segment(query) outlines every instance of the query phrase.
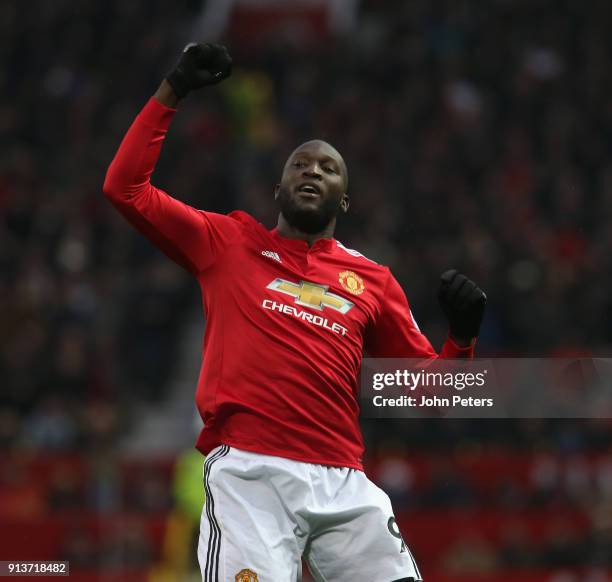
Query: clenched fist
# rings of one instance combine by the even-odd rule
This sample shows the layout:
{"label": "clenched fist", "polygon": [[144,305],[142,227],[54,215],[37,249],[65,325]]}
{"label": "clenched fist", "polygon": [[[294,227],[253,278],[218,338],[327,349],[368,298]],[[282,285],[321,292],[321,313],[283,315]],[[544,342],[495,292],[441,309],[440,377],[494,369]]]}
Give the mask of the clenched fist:
{"label": "clenched fist", "polygon": [[450,332],[455,338],[470,339],[478,336],[481,323],[483,318],[487,297],[485,293],[472,281],[455,270],[449,270],[442,274],[440,287],[438,296],[440,304],[449,322]]}
{"label": "clenched fist", "polygon": [[190,43],[185,48],[174,69],[167,75],[166,79],[171,86],[177,97],[182,98],[186,96],[189,91],[218,83],[230,76],[232,68],[232,60],[226,48],[222,45],[209,43],[203,44]]}

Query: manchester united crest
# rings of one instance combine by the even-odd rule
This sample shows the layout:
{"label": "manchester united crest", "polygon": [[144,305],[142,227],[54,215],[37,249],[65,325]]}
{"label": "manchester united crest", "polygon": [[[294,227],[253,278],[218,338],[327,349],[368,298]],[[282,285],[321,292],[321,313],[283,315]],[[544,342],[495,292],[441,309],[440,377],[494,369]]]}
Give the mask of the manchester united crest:
{"label": "manchester united crest", "polygon": [[339,274],[339,283],[345,290],[354,295],[360,295],[365,289],[365,285],[363,280],[360,276],[355,273],[351,271],[344,271]]}
{"label": "manchester united crest", "polygon": [[235,575],[235,582],[258,582],[258,577],[256,573],[249,569],[243,569]]}

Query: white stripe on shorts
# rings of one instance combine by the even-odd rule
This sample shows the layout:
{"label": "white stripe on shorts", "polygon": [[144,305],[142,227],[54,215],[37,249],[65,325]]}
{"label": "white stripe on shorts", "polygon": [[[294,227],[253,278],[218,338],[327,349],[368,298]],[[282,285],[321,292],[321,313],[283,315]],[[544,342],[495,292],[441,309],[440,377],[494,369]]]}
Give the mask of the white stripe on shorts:
{"label": "white stripe on shorts", "polygon": [[221,544],[221,533],[219,525],[214,514],[214,501],[208,481],[212,465],[219,459],[227,455],[230,449],[224,444],[219,450],[205,460],[204,482],[205,496],[205,508],[210,527],[210,533],[208,543],[204,582],[219,582],[219,556]]}

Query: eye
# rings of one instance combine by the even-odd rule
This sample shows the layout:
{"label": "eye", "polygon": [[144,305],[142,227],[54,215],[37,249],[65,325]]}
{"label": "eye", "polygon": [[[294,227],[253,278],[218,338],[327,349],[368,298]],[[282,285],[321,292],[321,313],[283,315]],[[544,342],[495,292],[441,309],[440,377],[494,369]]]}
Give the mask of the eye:
{"label": "eye", "polygon": [[324,166],[324,171],[328,173],[335,174],[339,173],[333,168],[328,166],[326,166],[325,168]]}
{"label": "eye", "polygon": [[302,161],[296,161],[292,163],[292,166],[297,168],[301,168],[306,166],[306,163]]}

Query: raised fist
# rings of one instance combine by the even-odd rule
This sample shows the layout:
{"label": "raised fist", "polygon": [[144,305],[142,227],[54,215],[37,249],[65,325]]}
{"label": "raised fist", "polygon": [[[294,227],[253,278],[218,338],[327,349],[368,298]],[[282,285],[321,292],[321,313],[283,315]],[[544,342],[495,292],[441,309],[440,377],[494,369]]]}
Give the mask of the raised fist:
{"label": "raised fist", "polygon": [[203,44],[190,43],[184,49],[175,67],[166,77],[177,97],[182,98],[186,96],[189,91],[218,83],[230,76],[232,67],[232,60],[226,48],[222,45],[209,43]]}

